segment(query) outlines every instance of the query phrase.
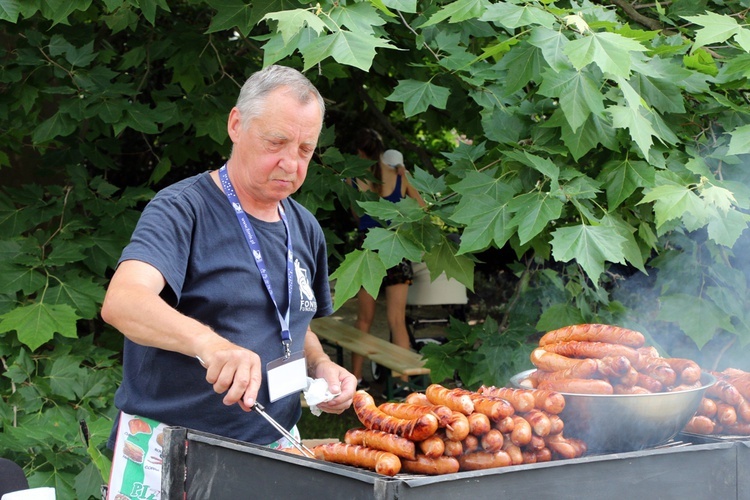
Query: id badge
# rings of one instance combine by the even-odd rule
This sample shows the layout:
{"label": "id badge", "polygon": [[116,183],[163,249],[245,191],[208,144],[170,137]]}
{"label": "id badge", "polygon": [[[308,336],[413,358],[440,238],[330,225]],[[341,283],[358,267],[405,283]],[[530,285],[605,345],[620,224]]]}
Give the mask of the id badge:
{"label": "id badge", "polygon": [[288,358],[279,358],[268,363],[267,366],[267,381],[269,392],[269,398],[270,402],[274,402],[293,393],[303,391],[307,386],[307,372],[304,351],[299,351],[291,354]]}

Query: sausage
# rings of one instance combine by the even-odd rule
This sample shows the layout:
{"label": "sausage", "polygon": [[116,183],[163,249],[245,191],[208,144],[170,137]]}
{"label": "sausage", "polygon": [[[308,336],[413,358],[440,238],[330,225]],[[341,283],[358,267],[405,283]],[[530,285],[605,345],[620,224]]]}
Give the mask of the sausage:
{"label": "sausage", "polygon": [[338,442],[334,443],[323,444],[313,447],[312,451],[318,459],[330,462],[370,469],[380,474],[388,476],[394,476],[401,470],[401,460],[395,455],[391,453],[362,446]]}
{"label": "sausage", "polygon": [[541,449],[534,451],[536,458],[537,463],[552,461],[552,451],[546,447]]}
{"label": "sausage", "polygon": [[521,448],[512,443],[510,439],[504,436],[504,440],[502,450],[508,453],[511,459],[512,465],[519,465],[523,463],[523,457]]}
{"label": "sausage", "polygon": [[511,458],[507,452],[500,450],[495,452],[477,451],[461,455],[458,459],[460,466],[460,470],[466,471],[492,468],[508,466],[512,464]]}
{"label": "sausage", "polygon": [[563,379],[561,380],[553,380],[540,382],[539,388],[564,393],[589,394],[613,394],[613,386],[608,382],[603,380],[593,379]]}
{"label": "sausage", "polygon": [[[585,360],[577,359],[549,351],[541,346],[533,350],[530,356],[531,363],[540,370],[548,372],[553,372],[571,369],[584,362]],[[592,365],[591,361],[586,364]],[[595,365],[592,369],[595,370]]]}
{"label": "sausage", "polygon": [[468,436],[470,432],[470,425],[467,417],[462,412],[454,411],[451,419],[445,429],[445,433],[448,439],[458,441],[460,442]]}
{"label": "sausage", "polygon": [[413,419],[418,418],[427,413],[432,413],[438,418],[439,426],[444,428],[448,423],[452,415],[453,411],[446,406],[434,405],[430,404],[426,405],[394,402],[387,402],[378,406],[385,413],[392,416],[404,419]]}
{"label": "sausage", "polygon": [[607,356],[596,360],[597,364],[597,370],[600,375],[605,378],[620,378],[626,375],[632,367],[631,363],[625,356],[619,355],[614,355],[612,356]]}
{"label": "sausage", "polygon": [[638,375],[636,385],[640,386],[648,390],[653,393],[657,393],[662,392],[664,387],[662,383],[658,380],[644,373],[638,372]]}
{"label": "sausage", "polygon": [[728,426],[734,425],[737,421],[737,415],[735,407],[723,402],[716,402],[717,409],[717,413],[715,419],[717,424],[724,426]]}
{"label": "sausage", "polygon": [[517,446],[522,447],[526,445],[531,441],[532,431],[530,424],[523,418],[517,415],[513,415],[514,427],[510,434],[512,443]]}
{"label": "sausage", "polygon": [[549,380],[572,379],[587,379],[596,377],[598,368],[596,359],[581,359],[578,364],[570,368],[553,372],[540,372],[536,373],[537,387],[544,381]]}
{"label": "sausage", "polygon": [[495,429],[491,429],[490,431],[483,435],[480,439],[481,446],[483,450],[491,452],[497,451],[501,450],[504,442],[504,436],[499,430]]}
{"label": "sausage", "polygon": [[697,363],[689,359],[681,358],[664,358],[670,366],[678,375],[678,379],[681,384],[693,384],[700,381],[701,373],[701,368]]}
{"label": "sausage", "polygon": [[464,395],[470,397],[473,407],[473,411],[483,413],[489,417],[492,421],[497,421],[514,413],[514,409],[511,403],[505,399],[487,395],[483,395],[475,392],[462,389],[452,389],[456,395]]}
{"label": "sausage", "polygon": [[510,402],[516,412],[526,412],[535,407],[535,399],[532,390],[501,387],[491,387],[481,386],[478,391],[479,394],[502,398]]}
{"label": "sausage", "polygon": [[458,392],[454,389],[449,389],[439,384],[431,384],[427,388],[425,393],[429,401],[435,405],[443,405],[449,407],[451,410],[460,412],[467,416],[474,411],[474,405],[470,396],[465,393]]}
{"label": "sausage", "polygon": [[625,374],[615,381],[615,383],[620,385],[627,386],[633,386],[637,384],[638,380],[638,373],[632,366]]}
{"label": "sausage", "polygon": [[563,437],[562,434],[555,434],[551,436],[547,436],[544,440],[548,447],[553,453],[561,458],[575,458],[579,456],[579,451],[575,444],[570,442],[567,438]]}
{"label": "sausage", "polygon": [[581,324],[568,326],[548,332],[539,339],[539,345],[542,346],[554,343],[568,341],[595,341],[625,345],[636,348],[641,347],[645,342],[645,337],[639,332],[611,325],[595,324]]}
{"label": "sausage", "polygon": [[540,389],[536,389],[532,391],[535,401],[535,407],[551,414],[559,414],[565,409],[565,400],[562,394],[552,391]]}
{"label": "sausage", "polygon": [[[639,355],[639,360],[632,362],[633,366],[636,370],[657,380],[665,387],[673,386],[675,384],[677,377],[676,373],[665,359],[658,356],[649,356]],[[655,393],[660,391],[651,391]]]}
{"label": "sausage", "polygon": [[458,460],[453,457],[443,456],[432,458],[422,455],[417,455],[416,460],[410,460],[402,459],[401,462],[403,472],[415,474],[434,475],[440,475],[454,473],[458,472],[460,467]]}
{"label": "sausage", "polygon": [[366,428],[384,431],[415,441],[421,441],[433,435],[438,430],[438,419],[431,412],[416,419],[408,420],[395,417],[386,414],[376,406],[373,398],[366,391],[360,390],[354,393],[352,405],[359,420]]}
{"label": "sausage", "polygon": [[638,369],[636,365],[640,357],[638,351],[631,347],[625,345],[591,341],[568,341],[544,345],[541,349],[571,358],[603,358],[607,356],[624,356],[629,360],[632,365]]}
{"label": "sausage", "polygon": [[539,450],[546,447],[545,439],[541,437],[534,434],[532,434],[531,440],[525,447],[525,449],[535,451]]}
{"label": "sausage", "polygon": [[420,405],[432,405],[432,404],[424,393],[412,392],[406,396],[404,402],[411,404]]}
{"label": "sausage", "polygon": [[350,429],[345,433],[344,440],[345,443],[363,446],[392,453],[400,457],[408,459],[415,459],[416,455],[416,450],[415,443],[408,439],[389,433],[378,430],[368,429],[357,428]]}
{"label": "sausage", "polygon": [[524,449],[522,449],[522,454],[523,464],[532,464],[536,463],[537,459],[536,454],[534,450]]}
{"label": "sausage", "polygon": [[743,398],[740,403],[736,406],[738,419],[744,422],[750,423],[750,402]]}
{"label": "sausage", "polygon": [[550,422],[550,430],[549,434],[558,434],[564,431],[564,422],[561,417],[556,414],[546,414]]}
{"label": "sausage", "polygon": [[515,422],[512,415],[497,422],[493,422],[493,428],[500,430],[503,434],[509,433],[513,431],[515,424]]}
{"label": "sausage", "polygon": [[732,384],[744,399],[750,401],[750,373],[735,369],[728,369],[724,372],[728,374],[727,381]]}
{"label": "sausage", "polygon": [[708,387],[705,393],[706,397],[719,400],[730,405],[735,406],[739,404],[742,396],[733,384],[725,380],[717,380],[716,383]]}
{"label": "sausage", "polygon": [[700,388],[702,386],[701,382],[694,382],[696,383],[688,384],[682,384],[674,386],[670,388],[669,389],[670,392],[676,392],[681,391],[692,390]]}
{"label": "sausage", "polygon": [[475,412],[467,417],[469,424],[470,430],[470,434],[478,437],[483,435],[487,433],[491,429],[491,425],[490,420],[488,416],[482,413]]}
{"label": "sausage", "polygon": [[709,398],[703,397],[697,410],[696,414],[701,416],[705,416],[709,418],[714,418],[717,411],[716,402]]}
{"label": "sausage", "polygon": [[520,415],[531,425],[533,433],[540,437],[544,437],[550,434],[552,425],[548,416],[540,410],[533,408],[530,411]]}
{"label": "sausage", "polygon": [[419,442],[418,445],[419,449],[423,455],[431,458],[435,458],[443,455],[445,450],[445,446],[444,441],[439,435],[434,435],[424,440]]}
{"label": "sausage", "polygon": [[450,439],[444,436],[444,456],[457,457],[463,454],[464,452],[462,441],[458,441]]}
{"label": "sausage", "polygon": [[721,426],[717,425],[715,429],[717,433],[727,435],[737,435],[746,436],[750,435],[750,423],[738,423],[740,422],[734,424]]}
{"label": "sausage", "polygon": [[464,453],[474,451],[480,448],[479,438],[473,434],[469,434],[462,442],[463,450]]}
{"label": "sausage", "polygon": [[694,415],[688,422],[685,426],[683,430],[686,432],[698,434],[702,434],[706,435],[714,433],[715,425],[714,421],[710,418],[705,416],[699,415]]}

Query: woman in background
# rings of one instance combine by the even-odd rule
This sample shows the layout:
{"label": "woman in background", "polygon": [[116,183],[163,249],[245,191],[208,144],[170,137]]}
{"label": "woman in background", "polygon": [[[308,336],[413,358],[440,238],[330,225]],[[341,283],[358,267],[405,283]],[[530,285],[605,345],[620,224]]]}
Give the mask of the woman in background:
{"label": "woman in background", "polygon": [[[360,131],[357,136],[357,152],[360,158],[372,160],[371,172],[374,181],[355,179],[356,185],[360,191],[373,191],[386,200],[395,203],[407,197],[412,197],[423,207],[425,204],[418,192],[409,182],[401,153],[395,150],[386,151],[382,138],[378,132],[368,128]],[[404,260],[397,265],[387,270],[387,274],[380,286],[385,288],[387,320],[391,335],[391,340],[394,344],[407,349],[411,348],[406,322],[406,305],[409,286],[412,282],[413,273],[410,261]],[[369,333],[374,318],[376,306],[376,297],[372,297],[363,287],[358,293],[358,314],[355,326],[364,333]],[[361,248],[367,233],[372,227],[381,227],[380,223],[365,213],[358,220],[358,248]],[[358,389],[369,390],[369,386],[362,379],[363,356],[352,353],[352,372],[358,379]],[[394,393],[395,397],[405,396],[408,392],[405,387]]]}

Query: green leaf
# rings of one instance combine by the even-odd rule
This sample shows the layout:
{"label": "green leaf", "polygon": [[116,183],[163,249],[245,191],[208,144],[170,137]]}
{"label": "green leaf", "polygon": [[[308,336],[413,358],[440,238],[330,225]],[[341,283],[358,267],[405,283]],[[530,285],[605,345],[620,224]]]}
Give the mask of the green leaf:
{"label": "green leaf", "polygon": [[638,73],[635,73],[630,81],[631,84],[636,91],[648,104],[662,113],[684,113],[685,109],[682,95],[678,86],[672,82],[665,80]]}
{"label": "green leaf", "polygon": [[385,99],[394,102],[402,102],[404,105],[404,111],[407,118],[418,114],[426,110],[430,106],[440,109],[445,109],[450,92],[447,88],[435,85],[430,82],[423,82],[409,79],[407,80],[400,80],[393,93]]}
{"label": "green leaf", "polygon": [[528,42],[541,49],[543,57],[552,70],[559,71],[570,68],[570,62],[564,52],[564,47],[570,42],[561,31],[536,27],[531,30]]}
{"label": "green leaf", "polygon": [[568,304],[562,303],[558,303],[544,309],[535,327],[537,331],[544,332],[550,331],[570,325],[581,324],[585,322],[585,320],[579,309]]}
{"label": "green leaf", "polygon": [[432,248],[430,252],[425,254],[424,259],[433,279],[444,272],[449,279],[455,279],[464,285],[470,290],[474,291],[474,261],[468,257],[455,254],[453,250],[453,246],[448,240],[444,238],[442,243],[435,248]]}
{"label": "green leaf", "polygon": [[138,3],[146,19],[152,26],[156,26],[156,11],[157,7],[161,7],[164,11],[170,12],[170,10],[166,0],[138,0]]}
{"label": "green leaf", "polygon": [[599,85],[588,72],[565,70],[555,73],[551,71],[544,72],[544,79],[538,91],[543,95],[560,98],[560,106],[571,128],[574,132],[585,123],[591,113],[599,115],[604,111],[604,98],[599,89]]}
{"label": "green leaf", "polygon": [[8,332],[15,330],[20,341],[33,351],[53,338],[55,333],[59,333],[65,337],[77,338],[76,322],[78,317],[70,306],[62,304],[52,305],[41,302],[22,306],[0,316],[0,333]]}
{"label": "green leaf", "polygon": [[630,51],[646,51],[645,47],[638,42],[626,37],[613,33],[603,32],[605,33],[597,33],[574,40],[567,44],[564,51],[578,71],[593,62],[604,72],[615,76],[628,77],[630,73],[631,61]]}
{"label": "green leaf", "polygon": [[507,203],[513,195],[511,191],[499,198],[482,194],[464,195],[455,211],[452,215],[451,219],[466,226],[462,233],[459,254],[481,251],[489,247],[493,241],[498,248],[502,248],[515,232],[515,226],[510,223],[513,214],[507,209]]}
{"label": "green leaf", "polygon": [[604,269],[605,261],[616,263],[626,263],[622,248],[626,240],[613,226],[600,226],[578,225],[556,229],[552,234],[553,238],[551,242],[553,257],[560,262],[567,262],[574,260],[581,266],[592,281],[597,284]]}
{"label": "green leaf", "polygon": [[356,295],[362,286],[373,298],[378,296],[382,280],[386,275],[387,269],[376,252],[355,250],[348,254],[340,265],[330,276],[330,280],[335,280],[334,306],[337,310],[348,300]]}
{"label": "green leaf", "polygon": [[727,154],[733,155],[750,154],[750,124],[748,125],[744,125],[737,127],[731,132],[728,133],[731,137]]}
{"label": "green leaf", "polygon": [[72,274],[65,278],[58,286],[50,287],[45,296],[51,303],[58,304],[66,304],[74,308],[77,314],[83,319],[92,319],[97,316],[105,295],[105,289],[103,285],[94,282],[93,277],[90,276],[86,278]]}
{"label": "green leaf", "polygon": [[46,281],[44,275],[32,267],[16,265],[10,262],[0,262],[0,294],[9,294],[21,291],[26,295],[30,295],[38,291],[45,285]]}
{"label": "green leaf", "polygon": [[331,20],[335,22],[338,26],[348,28],[351,32],[374,33],[373,28],[377,26],[381,26],[387,23],[370,3],[365,2],[363,3],[356,3],[352,5],[346,5],[339,3],[330,13]]}
{"label": "green leaf", "polygon": [[703,348],[714,336],[720,329],[732,332],[734,328],[728,315],[714,304],[706,299],[686,294],[674,294],[672,295],[662,295],[659,300],[661,306],[658,315],[658,319],[677,323],[682,330],[694,341],[699,349]]}
{"label": "green leaf", "polygon": [[674,183],[670,183],[657,186],[647,191],[643,198],[638,204],[649,203],[654,202],[654,210],[656,217],[656,225],[657,229],[671,220],[681,218],[686,214],[691,214],[698,217],[705,216],[705,206],[695,192],[688,187]]}
{"label": "green leaf", "polygon": [[0,0],[0,20],[8,21],[16,25],[20,10],[20,0]]}
{"label": "green leaf", "polygon": [[50,141],[58,137],[66,137],[76,131],[78,123],[65,113],[57,112],[51,117],[44,121],[34,129],[32,136],[32,142],[36,145],[42,144]]}
{"label": "green leaf", "polygon": [[363,244],[363,248],[378,253],[380,259],[387,268],[395,266],[405,258],[411,261],[420,261],[424,247],[414,240],[409,233],[399,228],[395,231],[382,228],[373,228],[368,231],[367,236]]}
{"label": "green leaf", "polygon": [[732,17],[725,15],[721,15],[711,12],[697,16],[685,16],[684,19],[704,27],[696,31],[695,39],[692,50],[693,51],[708,44],[724,42],[736,34],[740,28],[736,20]]}
{"label": "green leaf", "polygon": [[608,209],[611,211],[615,209],[632,194],[633,194],[638,187],[653,187],[655,178],[655,172],[654,168],[644,161],[632,161],[627,157],[621,160],[614,160],[606,164],[600,173],[598,179],[604,182],[604,187],[607,193]]}
{"label": "green leaf", "polygon": [[539,8],[533,5],[515,5],[505,2],[498,2],[487,6],[486,10],[479,20],[492,22],[496,24],[510,29],[514,29],[519,27],[533,25],[539,25],[551,30],[555,26],[556,19],[554,15]]}
{"label": "green leaf", "polygon": [[272,19],[278,22],[277,31],[281,33],[284,43],[287,44],[305,27],[309,27],[319,34],[325,31],[325,24],[321,19],[311,12],[305,9],[295,9],[295,10],[276,12],[266,14],[262,20]]}
{"label": "green leaf", "polygon": [[641,153],[644,157],[648,157],[651,147],[653,143],[652,136],[658,136],[657,132],[653,128],[650,121],[643,116],[640,111],[642,107],[620,106],[611,106],[606,109],[612,116],[612,123],[615,128],[623,128],[628,130],[630,136],[640,149]]}
{"label": "green leaf", "polygon": [[417,27],[421,29],[437,24],[447,19],[449,23],[456,23],[480,17],[485,10],[489,5],[488,0],[458,0],[442,7],[438,12],[434,14],[424,23]]}
{"label": "green leaf", "polygon": [[368,71],[376,54],[376,48],[393,48],[387,40],[365,33],[358,33],[342,30],[327,35],[318,37],[305,47],[300,49],[303,55],[305,63],[304,72],[330,56],[336,61],[341,64],[353,66],[364,71]]}
{"label": "green leaf", "polygon": [[217,11],[205,33],[207,34],[227,30],[238,29],[243,36],[247,37],[258,22],[267,14],[273,12],[277,12],[298,7],[298,3],[285,0],[272,0],[261,2],[254,2],[247,4],[242,0],[208,0],[207,3]]}
{"label": "green leaf", "polygon": [[730,210],[727,212],[716,211],[711,212],[715,215],[709,219],[708,226],[708,237],[718,244],[723,245],[729,248],[733,248],[735,244],[740,237],[744,230],[746,230],[750,221],[750,216],[735,210]]}
{"label": "green leaf", "polygon": [[532,192],[517,196],[509,202],[508,206],[509,210],[515,212],[510,224],[518,227],[518,234],[521,246],[525,244],[544,229],[548,223],[559,218],[562,210],[563,204],[559,199],[540,192]]}
{"label": "green leaf", "polygon": [[80,367],[80,360],[72,356],[61,356],[54,359],[49,376],[50,387],[53,393],[71,400],[77,400],[81,395],[81,385],[80,381],[87,371]]}

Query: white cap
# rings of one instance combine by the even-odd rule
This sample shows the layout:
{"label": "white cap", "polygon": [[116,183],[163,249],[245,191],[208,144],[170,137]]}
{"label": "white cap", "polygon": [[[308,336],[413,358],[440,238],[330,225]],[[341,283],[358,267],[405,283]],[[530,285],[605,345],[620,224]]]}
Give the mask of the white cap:
{"label": "white cap", "polygon": [[392,168],[396,168],[398,166],[404,166],[404,161],[402,153],[398,151],[393,149],[389,149],[383,153],[381,158],[384,163]]}

